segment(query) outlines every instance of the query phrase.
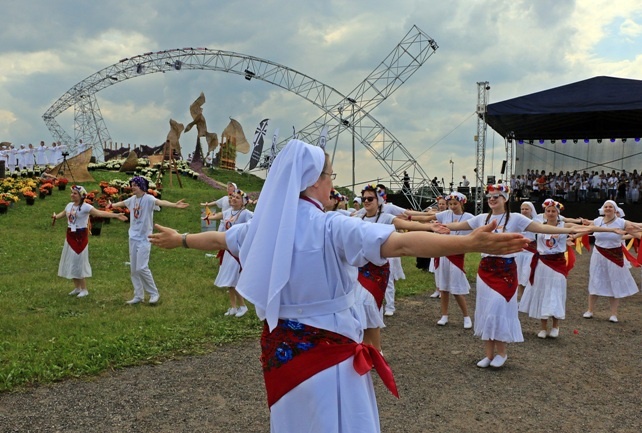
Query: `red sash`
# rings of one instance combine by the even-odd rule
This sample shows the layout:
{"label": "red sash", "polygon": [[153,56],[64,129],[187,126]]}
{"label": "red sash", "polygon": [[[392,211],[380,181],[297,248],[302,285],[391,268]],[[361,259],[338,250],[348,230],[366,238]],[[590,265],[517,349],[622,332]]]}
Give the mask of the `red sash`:
{"label": "red sash", "polygon": [[488,256],[482,258],[479,265],[478,274],[482,281],[495,291],[505,298],[507,303],[514,296],[518,286],[517,269],[516,263],[514,258],[505,258]]}
{"label": "red sash", "polygon": [[67,230],[66,238],[67,242],[72,249],[76,254],[80,254],[88,245],[88,232],[86,228],[78,229],[73,233],[69,227]]}
{"label": "red sash", "polygon": [[604,257],[620,267],[624,267],[624,261],[623,257],[622,247],[610,248],[605,248],[595,245],[595,247],[599,253],[601,253]]}
{"label": "red sash", "polygon": [[541,262],[555,271],[567,277],[570,270],[571,269],[567,266],[567,262],[564,253],[548,254],[542,254],[536,253],[533,257],[531,263],[531,270],[529,279],[531,286],[534,282],[534,277],[536,268],[539,262]]}
{"label": "red sash", "polygon": [[465,254],[459,254],[461,255],[456,255],[446,256],[446,258],[458,268],[465,274],[464,264]]}
{"label": "red sash", "polygon": [[537,248],[537,242],[534,240],[533,239],[524,250],[528,251],[534,254],[538,253]]}
{"label": "red sash", "polygon": [[399,399],[399,396],[391,369],[380,353],[372,346],[357,343],[342,335],[329,331],[302,324],[296,321],[280,319],[276,328],[271,333],[266,323],[261,337],[261,360],[267,393],[268,403],[270,407],[291,390],[314,375],[347,359],[354,355],[353,367],[358,374],[364,375],[374,367],[388,389]]}
{"label": "red sash", "polygon": [[378,308],[382,307],[383,302],[390,274],[390,268],[389,263],[386,263],[382,266],[377,266],[369,262],[364,266],[358,268],[358,281],[366,290],[372,294],[377,304]]}

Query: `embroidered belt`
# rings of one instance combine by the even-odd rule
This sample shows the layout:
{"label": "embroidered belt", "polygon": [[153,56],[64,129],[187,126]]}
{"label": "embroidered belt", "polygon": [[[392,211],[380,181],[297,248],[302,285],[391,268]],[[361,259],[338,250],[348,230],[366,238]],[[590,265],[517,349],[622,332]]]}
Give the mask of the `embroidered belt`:
{"label": "embroidered belt", "polygon": [[269,328],[265,322],[261,340],[261,359],[269,407],[275,404],[279,399],[301,383],[328,368],[338,364],[354,355],[353,367],[358,374],[364,375],[374,367],[384,383],[394,396],[399,396],[391,369],[383,357],[373,346],[357,343],[341,334],[303,324],[292,320],[280,319],[273,331],[269,333]]}
{"label": "embroidered belt", "polygon": [[546,254],[542,254],[536,253],[533,257],[531,261],[531,270],[529,280],[531,286],[534,282],[535,271],[539,261],[541,262],[555,271],[567,277],[570,270],[567,263],[564,253]]}
{"label": "embroidered belt", "polygon": [[514,258],[507,258],[488,256],[482,258],[479,265],[478,274],[481,279],[492,289],[505,298],[507,303],[511,300],[516,291],[518,283],[516,262]]}
{"label": "embroidered belt", "polygon": [[620,267],[624,267],[624,257],[622,247],[610,248],[605,248],[595,245],[595,247],[604,257]]}
{"label": "embroidered belt", "polygon": [[372,294],[377,304],[378,308],[382,307],[383,302],[390,274],[390,266],[388,262],[381,266],[377,266],[369,262],[364,266],[358,268],[358,281],[366,290]]}

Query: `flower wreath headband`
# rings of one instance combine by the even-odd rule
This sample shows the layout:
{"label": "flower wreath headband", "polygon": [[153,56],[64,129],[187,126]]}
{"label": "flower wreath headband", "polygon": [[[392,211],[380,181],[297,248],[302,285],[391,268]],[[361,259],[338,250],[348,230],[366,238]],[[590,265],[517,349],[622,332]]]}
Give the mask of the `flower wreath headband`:
{"label": "flower wreath headband", "polygon": [[466,204],[467,200],[466,196],[464,194],[457,192],[453,192],[445,197],[446,202],[447,201],[451,200],[455,200],[462,204],[462,205]]}
{"label": "flower wreath headband", "polygon": [[487,197],[493,193],[497,193],[501,194],[507,201],[510,191],[508,185],[502,184],[490,184],[492,185],[487,185],[486,189],[486,193]]}
{"label": "flower wreath headband", "polygon": [[83,199],[87,196],[87,192],[85,188],[83,186],[77,185],[73,185],[71,188],[71,190],[77,192]]}
{"label": "flower wreath headband", "polygon": [[382,189],[373,184],[368,184],[362,189],[361,194],[362,197],[364,193],[364,192],[369,191],[374,192],[377,199],[378,204],[380,205],[384,203],[386,194],[385,190]]}
{"label": "flower wreath headband", "polygon": [[564,205],[554,200],[549,198],[550,199],[546,199],[542,204],[542,206],[545,210],[548,207],[553,206],[557,208],[559,213],[560,212],[564,210]]}
{"label": "flower wreath headband", "polygon": [[247,194],[243,191],[239,189],[237,189],[236,188],[235,193],[240,195],[242,199],[244,205],[245,205],[249,202],[249,198]]}

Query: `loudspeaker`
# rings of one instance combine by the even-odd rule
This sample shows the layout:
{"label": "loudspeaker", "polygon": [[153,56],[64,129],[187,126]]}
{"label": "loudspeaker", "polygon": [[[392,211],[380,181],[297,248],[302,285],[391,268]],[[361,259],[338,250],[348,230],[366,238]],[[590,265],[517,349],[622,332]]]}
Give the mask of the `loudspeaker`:
{"label": "loudspeaker", "polygon": [[0,179],[3,178],[5,178],[5,162],[4,160],[0,160]]}
{"label": "loudspeaker", "polygon": [[507,162],[508,161],[504,160],[503,159],[500,173],[501,174],[503,175],[505,172]]}

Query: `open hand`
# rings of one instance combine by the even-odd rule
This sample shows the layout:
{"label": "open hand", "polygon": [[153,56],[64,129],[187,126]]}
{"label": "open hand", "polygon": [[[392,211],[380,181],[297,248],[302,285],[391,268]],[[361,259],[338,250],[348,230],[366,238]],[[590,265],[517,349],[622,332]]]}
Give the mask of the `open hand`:
{"label": "open hand", "polygon": [[155,224],[154,226],[157,232],[152,234],[148,236],[149,241],[154,245],[163,248],[168,249],[172,249],[181,246],[182,244],[181,234],[174,229]]}

